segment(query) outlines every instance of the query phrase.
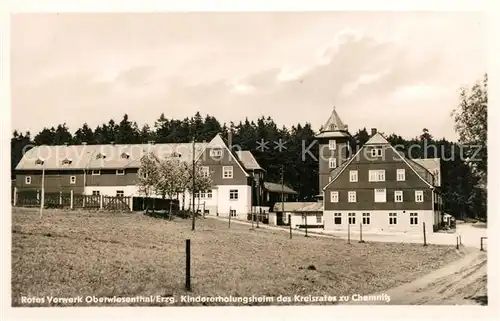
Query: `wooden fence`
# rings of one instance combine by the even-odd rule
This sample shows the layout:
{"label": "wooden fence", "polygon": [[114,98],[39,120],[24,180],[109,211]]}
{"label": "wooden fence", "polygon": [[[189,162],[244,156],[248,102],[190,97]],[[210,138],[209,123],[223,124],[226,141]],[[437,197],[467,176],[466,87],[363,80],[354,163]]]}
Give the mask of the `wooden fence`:
{"label": "wooden fence", "polygon": [[[58,208],[81,209],[99,210],[106,211],[132,211],[133,198],[128,196],[121,196],[88,195],[69,193],[57,192],[55,193],[44,193],[44,208]],[[39,207],[41,202],[41,191],[16,191],[13,200],[13,205],[23,207]]]}

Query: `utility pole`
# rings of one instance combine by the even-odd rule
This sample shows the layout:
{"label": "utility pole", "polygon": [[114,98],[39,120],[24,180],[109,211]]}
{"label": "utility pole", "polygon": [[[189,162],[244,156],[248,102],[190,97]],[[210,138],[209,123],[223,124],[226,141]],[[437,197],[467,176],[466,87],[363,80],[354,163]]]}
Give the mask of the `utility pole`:
{"label": "utility pole", "polygon": [[191,196],[192,200],[192,231],[196,230],[195,229],[195,196],[194,198],[195,190],[195,140],[193,135],[192,150],[192,192]]}
{"label": "utility pole", "polygon": [[42,171],[41,188],[40,207],[40,219],[42,219],[43,214],[45,190],[44,191],[45,169],[45,164],[43,160],[42,165]]}
{"label": "utility pole", "polygon": [[[281,169],[281,186],[282,190],[281,192],[282,210],[282,217],[285,217],[284,204],[284,167],[282,164]],[[287,222],[289,223],[291,227],[291,221]]]}

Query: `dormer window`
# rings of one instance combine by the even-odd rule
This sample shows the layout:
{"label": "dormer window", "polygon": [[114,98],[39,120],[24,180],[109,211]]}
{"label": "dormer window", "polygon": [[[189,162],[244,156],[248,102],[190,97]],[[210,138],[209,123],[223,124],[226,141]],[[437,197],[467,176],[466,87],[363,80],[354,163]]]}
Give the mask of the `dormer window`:
{"label": "dormer window", "polygon": [[70,165],[72,162],[72,160],[65,158],[67,159],[65,159],[62,161],[62,165]]}
{"label": "dormer window", "polygon": [[43,165],[44,163],[45,162],[41,159],[37,159],[35,162],[35,165]]}
{"label": "dormer window", "polygon": [[96,155],[96,159],[105,159],[106,157],[106,155],[102,153],[100,153]]}
{"label": "dormer window", "polygon": [[176,152],[173,152],[171,155],[171,157],[181,157],[181,154]]}
{"label": "dormer window", "polygon": [[121,158],[123,159],[127,159],[131,156],[129,154],[124,152],[124,153],[121,154]]}
{"label": "dormer window", "polygon": [[331,124],[330,126],[330,130],[336,130],[336,125],[335,124]]}

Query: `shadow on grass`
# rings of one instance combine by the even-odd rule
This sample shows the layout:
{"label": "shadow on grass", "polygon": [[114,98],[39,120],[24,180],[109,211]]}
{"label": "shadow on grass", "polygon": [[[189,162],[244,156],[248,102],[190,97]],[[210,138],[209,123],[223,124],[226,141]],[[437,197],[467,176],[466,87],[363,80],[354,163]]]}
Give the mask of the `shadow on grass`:
{"label": "shadow on grass", "polygon": [[488,296],[486,295],[478,295],[480,296],[471,297],[467,297],[464,299],[469,299],[475,301],[475,302],[480,304],[481,305],[488,305]]}

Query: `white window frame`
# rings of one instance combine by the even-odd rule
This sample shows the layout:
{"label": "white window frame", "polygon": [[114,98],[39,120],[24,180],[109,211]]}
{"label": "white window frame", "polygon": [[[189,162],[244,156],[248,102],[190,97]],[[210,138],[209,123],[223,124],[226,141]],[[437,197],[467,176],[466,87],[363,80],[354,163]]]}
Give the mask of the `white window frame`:
{"label": "white window frame", "polygon": [[403,191],[394,191],[394,202],[398,202],[399,203],[403,202]]}
{"label": "white window frame", "polygon": [[389,225],[397,225],[397,213],[389,213]]}
{"label": "white window frame", "polygon": [[339,192],[337,191],[331,191],[330,194],[330,202],[333,203],[338,203],[339,201]]}
{"label": "white window frame", "polygon": [[356,203],[357,201],[357,195],[356,191],[349,191],[348,194],[348,202],[351,203]]}
{"label": "white window frame", "polygon": [[330,157],[329,160],[329,168],[332,169],[336,168],[337,166],[337,159],[334,157]]}
{"label": "white window frame", "polygon": [[32,179],[31,176],[25,176],[25,183],[26,185],[30,185],[32,183]]}
{"label": "white window frame", "polygon": [[410,225],[418,225],[418,213],[412,212],[414,213],[410,213]]}
{"label": "white window frame", "polygon": [[70,175],[70,184],[76,184],[76,176],[72,175],[71,177]]}
{"label": "white window frame", "polygon": [[237,201],[239,198],[239,193],[238,189],[230,189],[229,192],[229,200],[232,201]]}
{"label": "white window frame", "polygon": [[358,170],[350,170],[349,173],[349,181],[352,182],[358,182]]}
{"label": "white window frame", "polygon": [[381,157],[383,156],[382,147],[375,147],[371,149],[371,156],[374,158]]}
{"label": "white window frame", "polygon": [[365,225],[370,225],[371,217],[370,213],[362,213],[362,224]]}
{"label": "white window frame", "polygon": [[207,199],[211,199],[212,197],[212,190],[207,190],[206,193],[206,197]]}
{"label": "white window frame", "polygon": [[101,175],[101,170],[92,170],[91,175],[93,176],[97,176]]}
{"label": "white window frame", "polygon": [[329,150],[336,150],[336,140],[329,140]]}
{"label": "white window frame", "polygon": [[125,175],[125,169],[117,169],[116,171],[116,175],[123,176],[121,175]]}
{"label": "white window frame", "polygon": [[419,191],[415,191],[415,202],[420,203],[424,202],[424,195],[422,190],[417,190]]}
{"label": "white window frame", "polygon": [[356,223],[356,213],[351,213],[353,212],[349,213],[348,214],[348,224],[351,225],[355,225]]}
{"label": "white window frame", "polygon": [[232,179],[233,177],[233,166],[223,166],[222,175],[223,179]]}
{"label": "white window frame", "polygon": [[210,171],[209,166],[202,166],[201,168],[202,176],[205,177],[209,177],[210,175]]}
{"label": "white window frame", "polygon": [[[383,203],[387,202],[387,189],[385,188],[380,188],[378,189],[374,189],[374,202],[377,203]],[[381,197],[381,196],[383,192],[383,198],[379,198],[377,198],[377,195],[379,195],[379,197]]]}
{"label": "white window frame", "polygon": [[[342,213],[334,213],[334,225],[342,225]],[[338,223],[336,222],[336,218],[340,218],[340,222]]]}
{"label": "white window frame", "polygon": [[385,170],[369,170],[369,182],[384,182],[385,180]]}
{"label": "white window frame", "polygon": [[405,169],[397,169],[397,181],[405,181]]}
{"label": "white window frame", "polygon": [[[124,191],[125,190],[117,190],[116,193],[116,197],[124,197],[125,196]],[[120,191],[122,195],[121,196],[117,194],[119,194]]]}
{"label": "white window frame", "polygon": [[211,149],[210,152],[210,156],[213,157],[220,157],[224,154],[223,153],[222,149]]}

